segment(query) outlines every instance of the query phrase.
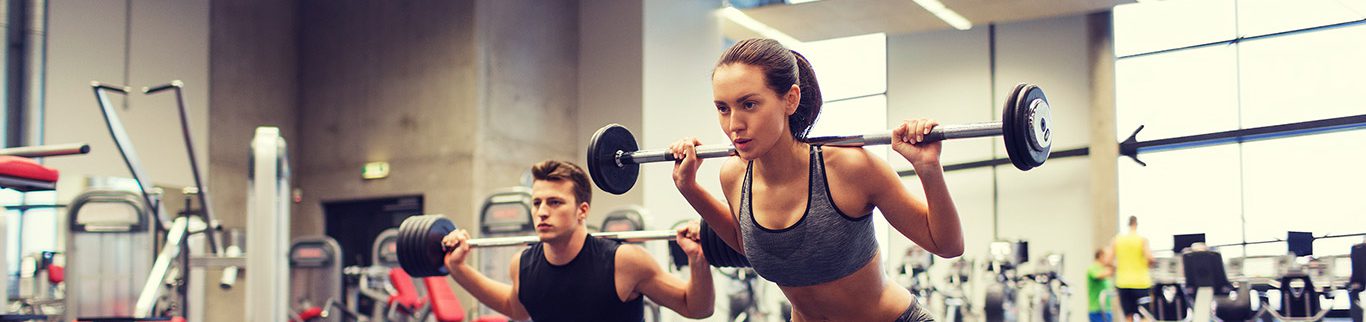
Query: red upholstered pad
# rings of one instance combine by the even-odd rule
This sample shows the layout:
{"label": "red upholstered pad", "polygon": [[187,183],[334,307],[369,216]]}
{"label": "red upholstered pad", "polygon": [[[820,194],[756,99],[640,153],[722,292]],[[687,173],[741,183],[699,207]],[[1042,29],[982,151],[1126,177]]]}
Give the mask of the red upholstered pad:
{"label": "red upholstered pad", "polygon": [[302,311],[299,315],[299,319],[303,321],[308,321],[322,317],[322,308],[318,307],[311,307]]}
{"label": "red upholstered pad", "polygon": [[396,302],[405,309],[411,312],[422,305],[422,301],[418,294],[417,288],[412,281],[412,277],[400,268],[396,267],[390,270],[389,275],[390,281],[396,292],[388,301],[391,306]]}
{"label": "red upholstered pad", "polygon": [[424,277],[424,281],[434,315],[439,322],[459,322],[463,321],[465,315],[465,311],[452,289],[445,281],[443,276]]}
{"label": "red upholstered pad", "polygon": [[55,285],[64,282],[64,268],[61,266],[53,264],[48,266],[48,278],[50,283]]}
{"label": "red upholstered pad", "polygon": [[58,170],[41,165],[31,159],[21,157],[9,156],[0,156],[0,176],[14,177],[31,180],[47,182],[57,182],[59,175]]}
{"label": "red upholstered pad", "polygon": [[491,315],[487,316],[482,316],[475,320],[475,322],[509,322],[508,318],[504,316],[496,315]]}

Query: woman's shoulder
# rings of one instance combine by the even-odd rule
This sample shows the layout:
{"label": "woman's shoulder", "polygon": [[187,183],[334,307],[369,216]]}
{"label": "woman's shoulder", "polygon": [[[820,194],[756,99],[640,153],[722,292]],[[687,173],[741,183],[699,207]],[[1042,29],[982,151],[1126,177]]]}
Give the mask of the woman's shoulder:
{"label": "woman's shoulder", "polygon": [[870,170],[878,168],[881,164],[879,158],[861,147],[847,147],[825,146],[821,148],[822,150],[822,161],[827,172],[830,173],[863,173]]}
{"label": "woman's shoulder", "polygon": [[734,188],[733,186],[737,184],[743,179],[748,163],[736,155],[723,159],[720,171],[720,178],[723,188],[727,189]]}

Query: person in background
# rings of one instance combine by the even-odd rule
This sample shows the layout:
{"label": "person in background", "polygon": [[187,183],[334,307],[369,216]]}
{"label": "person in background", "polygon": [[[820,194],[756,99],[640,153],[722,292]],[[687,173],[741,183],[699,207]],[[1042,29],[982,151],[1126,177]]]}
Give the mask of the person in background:
{"label": "person in background", "polygon": [[1152,282],[1149,268],[1153,265],[1154,259],[1147,239],[1138,234],[1138,219],[1131,215],[1128,220],[1128,228],[1127,232],[1117,235],[1111,243],[1104,263],[1113,263],[1115,268],[1114,277],[1125,322],[1134,322],[1133,316],[1138,314],[1138,304],[1141,298],[1147,297],[1148,289],[1152,286]]}
{"label": "person in background", "polygon": [[1104,248],[1095,250],[1093,261],[1087,271],[1088,303],[1088,308],[1089,318],[1091,322],[1112,322],[1112,316],[1109,311],[1112,294],[1110,277],[1113,276],[1114,268],[1108,263],[1104,262],[1107,249]]}

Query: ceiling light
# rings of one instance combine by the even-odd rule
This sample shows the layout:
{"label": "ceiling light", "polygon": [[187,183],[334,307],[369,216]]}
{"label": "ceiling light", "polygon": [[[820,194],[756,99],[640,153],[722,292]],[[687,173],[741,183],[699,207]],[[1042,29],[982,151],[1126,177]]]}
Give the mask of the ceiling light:
{"label": "ceiling light", "polygon": [[938,0],[913,0],[913,1],[951,26],[959,30],[968,30],[972,28],[972,23],[959,14],[946,7]]}
{"label": "ceiling light", "polygon": [[789,48],[796,48],[800,46],[802,42],[780,31],[754,19],[738,9],[731,7],[725,7],[718,11],[719,15],[747,29],[754,31],[763,37],[773,39],[781,43]]}

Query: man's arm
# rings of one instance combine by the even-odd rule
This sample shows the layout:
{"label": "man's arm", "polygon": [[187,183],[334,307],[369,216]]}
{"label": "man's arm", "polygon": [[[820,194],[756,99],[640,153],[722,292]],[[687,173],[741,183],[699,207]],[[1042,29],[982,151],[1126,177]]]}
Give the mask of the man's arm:
{"label": "man's arm", "polygon": [[1103,264],[1093,268],[1089,273],[1093,279],[1105,279],[1110,278],[1113,274],[1114,270],[1109,266]]}
{"label": "man's arm", "polygon": [[531,319],[518,299],[519,273],[520,252],[512,258],[514,259],[510,265],[510,275],[513,282],[511,285],[494,280],[484,275],[468,265],[458,265],[451,275],[458,284],[482,303],[514,320],[526,320]]}
{"label": "man's arm", "polygon": [[501,313],[515,320],[526,320],[530,318],[518,298],[517,292],[519,283],[519,271],[521,252],[514,255],[510,267],[510,273],[512,285],[493,280],[465,264],[464,260],[469,254],[471,249],[468,242],[469,236],[465,230],[456,230],[447,235],[443,240],[444,245],[453,249],[445,255],[444,262],[452,278],[464,289],[472,295],[480,302]]}
{"label": "man's arm", "polygon": [[639,281],[634,289],[653,301],[678,313],[684,317],[692,319],[700,319],[710,317],[714,310],[714,292],[711,272],[705,258],[701,256],[689,256],[690,279],[686,282],[673,275],[664,272],[648,253],[638,246],[630,245],[623,245],[618,250],[618,268],[627,268],[619,271],[635,276],[631,279]]}

